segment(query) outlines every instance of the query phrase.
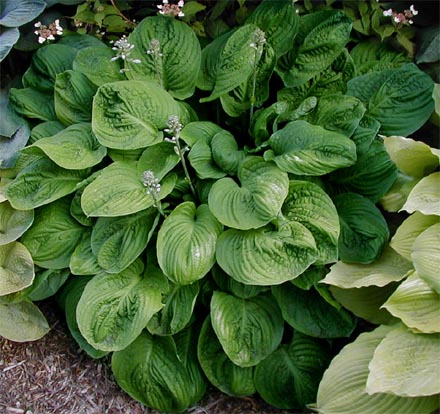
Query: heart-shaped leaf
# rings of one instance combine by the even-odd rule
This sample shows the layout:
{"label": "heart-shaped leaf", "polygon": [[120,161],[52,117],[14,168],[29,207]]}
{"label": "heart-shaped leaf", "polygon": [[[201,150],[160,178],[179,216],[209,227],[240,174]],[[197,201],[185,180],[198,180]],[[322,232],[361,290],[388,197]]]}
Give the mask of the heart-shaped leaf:
{"label": "heart-shaped leaf", "polygon": [[166,142],[161,142],[145,149],[138,161],[137,166],[138,172],[141,176],[143,172],[148,170],[152,171],[158,180],[162,180],[168,172],[169,172],[178,164],[180,160],[174,149],[174,145]]}
{"label": "heart-shaped leaf", "polygon": [[232,134],[225,130],[224,130],[212,136],[211,145],[212,157],[221,170],[225,172],[229,175],[236,175],[240,163],[245,157],[245,153],[243,150],[239,150],[238,145]]}

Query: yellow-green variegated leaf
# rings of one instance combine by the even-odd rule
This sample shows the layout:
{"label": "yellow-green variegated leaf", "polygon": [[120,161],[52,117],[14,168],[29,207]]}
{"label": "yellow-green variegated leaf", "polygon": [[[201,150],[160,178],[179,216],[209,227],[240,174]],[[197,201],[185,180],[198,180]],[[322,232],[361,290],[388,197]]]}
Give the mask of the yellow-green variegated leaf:
{"label": "yellow-green variegated leaf", "polygon": [[411,262],[403,258],[388,246],[384,250],[382,254],[377,260],[370,264],[353,264],[340,261],[333,265],[330,269],[330,271],[321,282],[331,285],[346,289],[353,288],[357,288],[371,286],[384,286],[390,283],[402,280],[413,268]]}
{"label": "yellow-green variegated leaf", "polygon": [[284,329],[284,322],[279,308],[274,298],[270,294],[264,293],[248,299],[242,299],[220,291],[215,291],[211,299],[210,314],[213,328],[221,344],[224,351],[232,362],[241,367],[248,367],[255,366],[269,355],[277,348],[281,341]]}
{"label": "yellow-green variegated leaf", "polygon": [[412,213],[418,211],[426,215],[436,215],[440,216],[440,172],[435,172],[421,179],[415,186],[410,193],[406,202],[401,210],[407,211],[408,213]]}
{"label": "yellow-green variegated leaf", "polygon": [[222,230],[222,226],[213,215],[205,203],[197,208],[194,203],[189,201],[178,205],[165,220],[160,228],[157,239],[157,256],[159,265],[167,277],[176,284],[186,285],[204,277],[211,268],[215,262],[215,250],[217,239]]}
{"label": "yellow-green variegated leaf", "polygon": [[[414,397],[431,396],[438,403],[438,395],[440,391],[439,373],[440,369],[440,334],[416,334],[400,323],[394,327],[377,346],[372,359],[368,366],[370,372],[366,384],[366,392],[373,396],[382,394],[405,397]],[[419,413],[424,411],[411,411]]]}
{"label": "yellow-green variegated leaf", "polygon": [[440,275],[439,271],[440,267],[440,223],[436,223],[425,230],[415,239],[411,256],[412,257],[414,266],[421,278],[438,293],[440,293]]}
{"label": "yellow-green variegated leaf", "polygon": [[394,293],[390,296],[383,306],[393,315],[401,319],[404,324],[409,327],[423,333],[440,333],[440,295],[435,291],[422,279],[418,275],[415,270],[405,281],[401,283]]}
{"label": "yellow-green variegated leaf", "polygon": [[10,243],[0,246],[0,296],[6,295],[12,293],[17,292],[31,285],[35,277],[34,264],[30,253],[26,247],[19,242],[15,241]]}
{"label": "yellow-green variegated leaf", "polygon": [[0,204],[0,245],[7,244],[16,240],[32,225],[34,218],[34,210],[17,210],[12,207],[8,201],[2,201]]}
{"label": "yellow-green variegated leaf", "polygon": [[[388,333],[394,330],[393,326],[386,326],[382,325],[371,332],[363,333],[352,343],[344,347],[341,351],[332,361],[329,367],[325,372],[319,386],[315,408],[320,414],[352,414],[354,409],[357,414],[387,414],[406,413],[429,414],[438,407],[438,397],[404,397],[381,392],[369,395],[366,390],[366,386],[369,373],[369,364],[373,357],[375,350]],[[402,356],[396,356],[395,363],[402,363]]]}
{"label": "yellow-green variegated leaf", "polygon": [[23,302],[4,304],[0,304],[0,336],[15,342],[21,342],[34,341],[42,338],[50,329],[48,322],[43,314],[36,305],[30,302],[23,301]]}
{"label": "yellow-green variegated leaf", "polygon": [[216,253],[217,262],[226,273],[239,282],[252,285],[269,285],[280,284],[293,279],[305,271],[318,258],[318,253],[313,235],[305,226],[298,222],[287,222],[278,229],[274,229],[269,225],[256,230],[241,230],[229,229],[222,233],[218,239]]}
{"label": "yellow-green variegated leaf", "polygon": [[225,177],[215,182],[210,191],[208,199],[209,207],[216,218],[223,224],[230,227],[243,230],[261,227],[276,218],[287,195],[289,183],[287,174],[279,169],[274,163],[264,161],[262,157],[251,156],[244,159],[238,169],[238,178],[241,185],[237,184],[231,177]]}
{"label": "yellow-green variegated leaf", "polygon": [[94,277],[86,286],[77,306],[77,319],[80,332],[93,347],[105,351],[117,351],[125,348],[138,337],[154,313],[158,312],[162,308],[161,297],[161,291],[140,274],[142,270],[136,262],[119,274],[101,274]]}

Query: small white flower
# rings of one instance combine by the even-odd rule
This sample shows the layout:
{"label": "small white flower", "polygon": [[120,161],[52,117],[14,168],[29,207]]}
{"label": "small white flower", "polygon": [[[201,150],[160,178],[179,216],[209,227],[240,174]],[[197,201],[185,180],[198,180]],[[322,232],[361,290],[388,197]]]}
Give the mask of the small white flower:
{"label": "small white flower", "polygon": [[414,7],[414,5],[411,5],[410,8],[410,10],[414,17],[415,16],[419,13],[418,12]]}
{"label": "small white flower", "polygon": [[414,23],[413,20],[408,20],[409,25],[410,24],[413,24]]}
{"label": "small white flower", "polygon": [[394,19],[394,22],[399,23],[402,21],[400,20],[399,16],[395,15],[393,19]]}
{"label": "small white flower", "polygon": [[41,36],[39,36],[38,41],[40,44],[44,43],[46,40],[46,38]]}
{"label": "small white flower", "polygon": [[184,6],[184,0],[179,0],[178,5],[180,8]]}
{"label": "small white flower", "polygon": [[37,21],[34,25],[34,27],[40,28],[42,24],[40,21],[38,23]]}
{"label": "small white flower", "polygon": [[383,15],[386,16],[391,16],[393,15],[393,11],[390,7],[390,9],[383,11]]}

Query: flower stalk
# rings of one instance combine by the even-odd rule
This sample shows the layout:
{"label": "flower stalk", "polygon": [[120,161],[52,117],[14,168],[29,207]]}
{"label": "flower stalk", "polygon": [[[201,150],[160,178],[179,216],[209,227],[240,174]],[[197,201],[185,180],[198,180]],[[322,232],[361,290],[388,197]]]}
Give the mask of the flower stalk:
{"label": "flower stalk", "polygon": [[256,89],[257,70],[258,62],[263,52],[263,48],[266,41],[265,33],[261,29],[257,29],[254,34],[253,42],[251,42],[249,46],[255,51],[254,56],[253,63],[252,86],[252,93],[250,99],[250,105],[251,103],[250,112],[250,120],[253,118],[254,108],[256,101],[255,93]]}
{"label": "flower stalk", "polygon": [[160,194],[161,186],[158,178],[157,178],[152,170],[147,170],[143,172],[142,179],[143,184],[146,188],[147,195],[151,195],[153,199],[153,205],[158,211],[161,215],[165,217],[165,213],[164,213],[160,199]]}

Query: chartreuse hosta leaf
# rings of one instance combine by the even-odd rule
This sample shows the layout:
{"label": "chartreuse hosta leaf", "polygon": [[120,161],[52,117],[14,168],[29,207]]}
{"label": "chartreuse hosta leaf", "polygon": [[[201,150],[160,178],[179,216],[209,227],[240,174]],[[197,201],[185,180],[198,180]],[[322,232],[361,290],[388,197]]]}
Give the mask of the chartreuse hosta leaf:
{"label": "chartreuse hosta leaf", "polygon": [[406,202],[403,206],[401,210],[407,211],[409,213],[413,213],[414,211],[418,211],[426,215],[434,214],[435,215],[440,216],[440,192],[438,191],[440,184],[440,172],[435,172],[421,179],[411,191]]}
{"label": "chartreuse hosta leaf", "polygon": [[245,231],[232,229],[227,230],[220,235],[217,243],[216,254],[217,262],[225,272],[239,282],[252,285],[260,285],[267,286],[282,283],[295,278],[305,271],[311,264],[315,262],[319,255],[313,235],[305,226],[298,222],[288,222],[275,229],[270,225],[254,230]]}
{"label": "chartreuse hosta leaf", "polygon": [[[142,174],[137,171],[135,162],[118,161],[111,164],[100,171],[96,179],[85,188],[81,198],[81,205],[84,212],[87,216],[95,216],[112,217],[131,214],[153,206],[154,202],[152,195],[146,194],[146,189],[143,185],[142,180]],[[161,190],[159,196],[161,200],[173,190],[176,178],[176,175],[169,175],[161,181]]]}
{"label": "chartreuse hosta leaf", "polygon": [[49,137],[54,135],[61,131],[65,128],[61,122],[57,121],[45,121],[47,122],[42,122],[33,127],[31,131],[31,135],[27,144],[30,145],[42,138]]}
{"label": "chartreuse hosta leaf", "polygon": [[251,156],[244,159],[239,166],[237,174],[241,187],[230,177],[223,178],[215,182],[211,189],[208,199],[209,207],[216,218],[223,224],[230,227],[243,230],[261,227],[276,218],[287,195],[289,182],[287,174],[279,169],[274,163],[264,161],[262,157]]}
{"label": "chartreuse hosta leaf", "polygon": [[436,223],[425,230],[416,238],[412,248],[412,253],[411,255],[414,267],[417,271],[420,277],[431,287],[438,293],[440,293],[440,279],[439,275],[440,263],[440,223]]}
{"label": "chartreuse hosta leaf", "polygon": [[125,64],[129,70],[125,73],[129,79],[153,81],[158,84],[178,99],[184,99],[189,97],[194,93],[195,85],[201,62],[201,51],[200,44],[193,30],[185,23],[163,16],[147,17],[140,23],[130,35],[128,39],[134,46],[130,54],[131,58],[141,60],[140,64],[126,60]]}
{"label": "chartreuse hosta leaf", "polygon": [[92,230],[87,228],[83,234],[83,236],[73,252],[70,259],[69,268],[72,274],[77,275],[94,275],[103,271],[103,269],[98,265],[97,259],[93,253],[91,244],[91,240]]}
{"label": "chartreuse hosta leaf", "polygon": [[140,255],[147,245],[158,222],[158,211],[154,208],[149,208],[133,214],[119,217],[99,217],[93,228],[91,236],[91,248],[99,266],[109,273],[119,273],[130,265]]}
{"label": "chartreuse hosta leaf", "polygon": [[[191,369],[183,363],[182,358],[178,353],[175,341],[171,336],[154,336],[144,331],[137,339],[124,349],[113,354],[112,359],[112,369],[119,386],[132,397],[146,405],[162,411],[171,412],[182,412],[198,399],[201,395],[194,395],[195,388],[194,379],[191,374]],[[200,377],[196,381],[201,382]]]}
{"label": "chartreuse hosta leaf", "polygon": [[440,391],[440,384],[438,377],[440,366],[440,334],[415,334],[402,324],[397,324],[378,345],[368,366],[370,372],[366,384],[366,392],[373,396],[377,393],[385,393],[403,397],[411,397],[432,396],[438,402],[438,395]]}
{"label": "chartreuse hosta leaf", "polygon": [[225,130],[223,130],[213,136],[211,142],[211,150],[213,159],[220,169],[230,175],[236,175],[240,163],[245,157],[245,153],[243,150],[239,150],[238,145],[232,134]]}
{"label": "chartreuse hosta leaf", "polygon": [[17,210],[12,207],[8,201],[4,201],[0,203],[0,245],[4,245],[16,240],[25,233],[28,228],[32,225],[34,218],[34,210]]}
{"label": "chartreuse hosta leaf", "polygon": [[334,197],[333,200],[339,215],[341,230],[339,241],[339,255],[341,260],[345,262],[358,263],[371,263],[379,256],[388,240],[389,234],[387,223],[380,211],[370,200],[356,193],[343,193]]}
{"label": "chartreuse hosta leaf", "polygon": [[265,152],[264,156],[266,160],[273,160],[281,170],[291,173],[301,175],[311,175],[316,176],[325,174],[340,168],[347,167],[353,164],[356,160],[356,147],[353,141],[339,133],[327,130],[320,126],[311,124],[302,120],[290,122],[286,126],[272,135],[268,142],[271,149]]}
{"label": "chartreuse hosta leaf", "polygon": [[144,81],[129,80],[104,84],[98,90],[93,101],[92,124],[93,131],[101,144],[109,148],[122,149],[132,149],[141,148],[156,144],[162,140],[162,133],[158,131],[166,128],[168,117],[172,115],[177,115],[183,124],[187,122],[188,118],[186,109],[172,98],[169,93],[153,83]]}
{"label": "chartreuse hosta leaf", "polygon": [[313,235],[319,252],[319,256],[315,263],[322,264],[338,261],[339,216],[336,209],[332,201],[322,188],[316,184],[309,182],[297,180],[290,180],[289,192],[282,207],[282,212],[285,217],[290,220],[299,222],[309,229]]}
{"label": "chartreuse hosta leaf", "polygon": [[331,359],[327,348],[317,340],[295,332],[292,341],[288,344],[282,345],[264,360],[258,364],[255,370],[255,384],[258,392],[265,401],[278,408],[287,409],[302,408],[315,401],[317,391],[320,380]]}
{"label": "chartreuse hosta leaf", "polygon": [[305,334],[313,337],[324,338],[349,337],[356,325],[356,321],[350,313],[342,308],[338,310],[321,297],[315,289],[305,291],[295,286],[292,283],[288,282],[282,285],[272,287],[272,291],[282,312],[283,317],[286,322],[298,331]]}
{"label": "chartreuse hosta leaf", "polygon": [[44,156],[37,156],[28,164],[22,168],[14,180],[8,186],[6,190],[6,195],[12,207],[19,210],[29,210],[50,203],[63,197],[75,191],[82,180],[88,176],[89,170],[67,170],[58,166],[48,158]]}
{"label": "chartreuse hosta leaf", "polygon": [[48,269],[46,270],[41,270],[37,272],[34,280],[32,285],[25,290],[26,297],[33,301],[37,301],[44,300],[54,295],[61,287],[66,281],[70,275],[69,269],[60,269],[58,270]]}
{"label": "chartreuse hosta leaf", "polygon": [[29,250],[36,264],[41,267],[55,269],[61,269],[69,266],[70,258],[72,253],[81,239],[85,228],[78,223],[70,214],[70,199],[63,198],[41,208],[36,211],[34,222],[27,232],[23,235],[21,239],[23,243]]}
{"label": "chartreuse hosta leaf", "polygon": [[31,302],[23,301],[23,302],[4,304],[0,304],[0,336],[15,342],[23,342],[34,341],[42,338],[50,329],[48,322],[43,314],[36,305]]}
{"label": "chartreuse hosta leaf", "polygon": [[160,290],[152,284],[141,274],[143,268],[136,262],[120,273],[114,274],[100,274],[92,278],[85,288],[77,307],[77,321],[81,333],[93,347],[105,351],[117,351],[125,348],[138,337],[154,313],[158,312],[162,307]]}
{"label": "chartreuse hosta leaf", "polygon": [[34,264],[30,253],[26,247],[21,242],[14,241],[0,246],[0,296],[6,295],[12,293],[17,292],[31,285],[35,276]]}
{"label": "chartreuse hosta leaf", "polygon": [[197,347],[199,361],[204,373],[212,384],[224,393],[233,396],[243,397],[253,395],[256,391],[254,381],[254,367],[240,367],[232,362],[225,353],[212,327],[210,316],[205,319],[199,338]]}
{"label": "chartreuse hosta leaf", "polygon": [[263,293],[250,299],[242,299],[220,291],[215,291],[211,299],[210,314],[213,328],[217,337],[221,344],[224,351],[232,362],[241,367],[248,367],[255,366],[269,355],[277,348],[281,341],[284,329],[283,319],[279,308],[274,298],[268,293]]}
{"label": "chartreuse hosta leaf", "polygon": [[[371,332],[363,333],[352,343],[345,346],[342,350],[332,361],[329,367],[325,372],[319,386],[316,405],[312,407],[322,414],[352,414],[355,406],[356,414],[365,414],[378,413],[385,414],[408,413],[428,414],[438,408],[438,398],[434,396],[430,397],[404,397],[382,392],[369,395],[366,390],[367,380],[370,372],[369,367],[370,362],[373,358],[376,348],[395,327],[382,325]],[[404,360],[400,354],[391,359],[388,353],[386,358],[391,362],[399,364],[394,366],[392,372],[401,371],[404,366],[413,362],[416,358],[412,356]],[[407,342],[395,344],[396,348],[402,351]],[[430,371],[435,372],[432,368],[431,366]],[[400,381],[402,377],[397,375]]]}
{"label": "chartreuse hosta leaf", "polygon": [[162,180],[168,172],[169,172],[178,164],[180,160],[174,149],[174,145],[167,142],[161,142],[145,149],[142,154],[137,163],[137,171],[142,176],[143,171],[149,170],[153,171],[155,176],[158,180]]}
{"label": "chartreuse hosta leaf", "polygon": [[75,170],[85,169],[93,166],[99,163],[105,157],[107,150],[98,142],[93,133],[89,123],[78,123],[80,124],[71,125],[54,135],[40,139],[31,146],[40,148],[51,160],[64,169]]}
{"label": "chartreuse hosta leaf", "polygon": [[422,333],[440,333],[440,306],[439,308],[440,295],[435,291],[422,279],[418,275],[414,270],[405,281],[401,283],[394,293],[390,296],[383,306],[385,308],[396,317],[400,318],[405,325]]}
{"label": "chartreuse hosta leaf", "polygon": [[215,250],[217,239],[222,231],[222,224],[215,218],[206,204],[196,207],[193,202],[188,201],[178,205],[165,220],[160,228],[157,239],[157,256],[159,265],[167,277],[174,283],[181,285],[190,284],[206,275],[215,262]]}

